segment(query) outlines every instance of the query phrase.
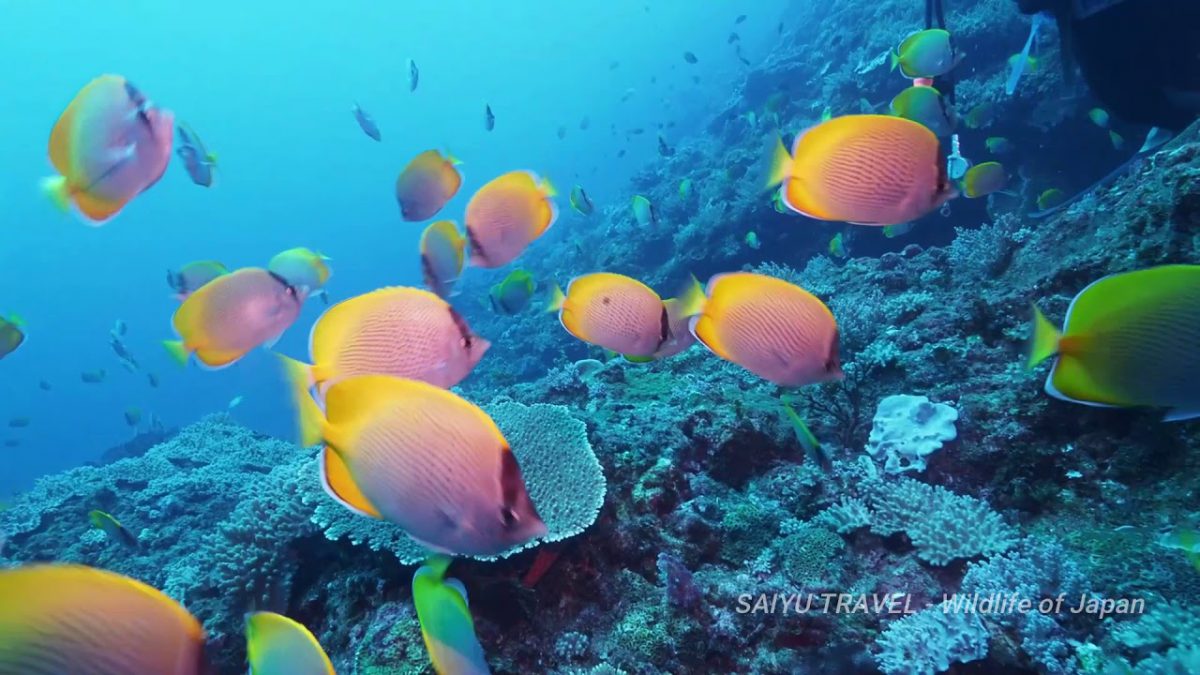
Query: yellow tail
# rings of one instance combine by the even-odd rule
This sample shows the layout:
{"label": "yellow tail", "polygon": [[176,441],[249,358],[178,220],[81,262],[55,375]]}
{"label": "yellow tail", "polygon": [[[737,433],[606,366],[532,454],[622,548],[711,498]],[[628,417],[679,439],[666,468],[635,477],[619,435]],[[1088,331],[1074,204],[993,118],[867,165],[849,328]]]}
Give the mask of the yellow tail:
{"label": "yellow tail", "polygon": [[701,313],[707,300],[704,289],[694,275],[691,276],[687,285],[677,298],[680,314],[683,317],[687,317],[694,316]]}
{"label": "yellow tail", "polygon": [[297,411],[301,444],[306,447],[322,442],[324,415],[309,392],[314,383],[311,366],[282,355],[276,355],[283,367]]}
{"label": "yellow tail", "polygon": [[1037,306],[1033,304],[1032,308],[1034,313],[1032,331],[1028,346],[1028,356],[1027,367],[1032,368],[1044,360],[1057,354],[1059,349],[1059,342],[1061,338],[1061,333],[1045,316]]}
{"label": "yellow tail", "polygon": [[556,189],[549,179],[543,176],[540,181],[540,189],[544,196],[549,197],[557,196],[558,193]]}
{"label": "yellow tail", "polygon": [[565,302],[565,295],[559,285],[555,284],[552,290],[550,299],[545,310],[547,313],[554,312],[561,310]]}
{"label": "yellow tail", "polygon": [[40,182],[40,187],[44,194],[61,210],[65,212],[70,211],[71,198],[71,194],[69,186],[65,177],[60,175],[42,178]]}
{"label": "yellow tail", "polygon": [[769,189],[781,184],[788,178],[791,168],[792,158],[787,149],[783,143],[782,138],[777,137],[772,154],[766,187],[764,188]]}
{"label": "yellow tail", "polygon": [[190,357],[190,352],[181,340],[168,340],[161,342],[173,360],[181,366],[186,366]]}

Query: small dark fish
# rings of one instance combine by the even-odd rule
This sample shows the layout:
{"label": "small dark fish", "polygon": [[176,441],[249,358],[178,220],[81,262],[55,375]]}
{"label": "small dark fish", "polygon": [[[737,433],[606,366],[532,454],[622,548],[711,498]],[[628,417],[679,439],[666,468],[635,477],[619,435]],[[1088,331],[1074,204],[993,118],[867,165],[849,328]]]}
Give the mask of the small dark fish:
{"label": "small dark fish", "polygon": [[698,60],[694,53],[687,51],[683,55],[683,59],[690,64],[694,64],[698,63]]}
{"label": "small dark fish", "polygon": [[31,418],[24,416],[11,418],[8,423],[9,428],[23,428],[28,427],[31,423]]}
{"label": "small dark fish", "polygon": [[624,157],[626,154],[626,150],[624,149],[620,149],[615,157],[619,158]]}
{"label": "small dark fish", "polygon": [[778,23],[777,28],[777,34],[781,35],[784,29],[784,24],[782,21]]}
{"label": "small dark fish", "polygon": [[735,50],[735,54],[739,61],[748,66],[752,64],[742,53],[740,45],[739,44]]}
{"label": "small dark fish", "polygon": [[738,16],[735,20],[735,25],[743,23],[747,18],[747,15],[743,14]]}
{"label": "small dark fish", "polygon": [[20,446],[20,441],[17,439],[6,439],[4,442],[4,446],[8,448],[14,448]]}
{"label": "small dark fish", "polygon": [[493,131],[495,124],[495,116],[489,104],[485,104],[485,122],[484,126],[486,131]]}
{"label": "small dark fish", "polygon": [[587,130],[590,126],[590,119],[588,116],[584,116],[581,120],[579,124],[579,130]]}
{"label": "small dark fish", "polygon": [[44,391],[51,391],[52,387],[51,383],[46,380],[40,380],[39,385],[40,389]]}
{"label": "small dark fish", "polygon": [[356,120],[363,132],[369,137],[376,141],[381,141],[381,134],[378,127],[371,116],[356,102],[352,110]]}
{"label": "small dark fish", "polygon": [[644,133],[644,128],[639,127],[630,129],[627,133],[630,135],[640,135]]}
{"label": "small dark fish", "polygon": [[140,422],[142,418],[142,414],[139,408],[135,407],[129,407],[124,412],[124,418],[127,424],[132,427],[136,427]]}
{"label": "small dark fish", "polygon": [[740,41],[740,36],[735,32],[731,32],[727,40],[727,44],[732,44]]}
{"label": "small dark fish", "polygon": [[159,387],[159,380],[156,374],[152,373],[147,373],[147,377],[148,381],[150,387],[155,388]]}
{"label": "small dark fish", "polygon": [[134,361],[133,357],[128,351],[123,342],[117,337],[114,335],[110,337],[110,345],[117,357],[123,360]]}
{"label": "small dark fish", "polygon": [[701,80],[700,76],[696,75],[695,74],[692,78],[693,83],[698,85],[699,83],[700,85]]}
{"label": "small dark fish", "polygon": [[185,169],[193,183],[205,187],[210,187],[213,183],[213,170],[216,166],[217,155],[208,151],[199,137],[189,126],[181,122],[176,127],[179,143],[176,149],[176,154],[184,164]]}
{"label": "small dark fish", "polygon": [[620,62],[615,60],[609,63],[609,70],[614,70],[618,68],[620,64],[618,63]]}
{"label": "small dark fish", "polygon": [[117,338],[124,337],[127,332],[127,325],[122,319],[116,319],[113,326],[110,330],[110,335],[111,335]]}
{"label": "small dark fish", "polygon": [[658,136],[658,151],[661,156],[668,157],[674,154],[674,150],[667,143],[664,137],[660,133]]}
{"label": "small dark fish", "polygon": [[572,208],[582,215],[588,216],[594,211],[594,206],[584,190],[581,186],[575,184],[569,196],[569,202]]}
{"label": "small dark fish", "polygon": [[557,136],[560,140],[565,139],[567,131],[566,126],[560,126],[557,130]]}
{"label": "small dark fish", "polygon": [[408,80],[410,92],[415,92],[419,82],[419,70],[417,65],[413,59],[408,59]]}
{"label": "small dark fish", "polygon": [[106,371],[103,369],[99,369],[94,371],[86,371],[81,373],[81,382],[94,384],[104,382],[106,375]]}
{"label": "small dark fish", "polygon": [[655,76],[651,76],[650,81],[651,84],[656,84],[657,82],[657,77]]}

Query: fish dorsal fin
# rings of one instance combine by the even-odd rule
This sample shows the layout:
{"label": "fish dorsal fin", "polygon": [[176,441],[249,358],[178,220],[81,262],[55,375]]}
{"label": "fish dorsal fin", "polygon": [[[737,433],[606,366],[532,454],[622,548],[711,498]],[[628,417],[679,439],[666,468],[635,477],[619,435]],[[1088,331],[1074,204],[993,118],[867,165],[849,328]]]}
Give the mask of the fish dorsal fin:
{"label": "fish dorsal fin", "polygon": [[372,518],[381,519],[381,515],[378,511],[362,493],[355,482],[348,468],[336,451],[327,447],[322,450],[319,461],[322,486],[331,497],[353,512]]}

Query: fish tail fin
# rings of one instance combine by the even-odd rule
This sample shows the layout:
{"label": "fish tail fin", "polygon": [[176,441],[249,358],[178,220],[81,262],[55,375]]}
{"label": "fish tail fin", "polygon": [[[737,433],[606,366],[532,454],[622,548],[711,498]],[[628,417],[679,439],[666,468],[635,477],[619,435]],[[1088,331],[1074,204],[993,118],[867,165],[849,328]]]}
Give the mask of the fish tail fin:
{"label": "fish tail fin", "polygon": [[173,360],[181,366],[186,366],[190,357],[190,352],[185,345],[182,340],[166,340],[162,342],[164,347]]}
{"label": "fish tail fin", "polygon": [[782,138],[777,136],[772,152],[767,182],[764,188],[769,189],[781,184],[787,179],[792,163],[792,158],[784,144]]}
{"label": "fish tail fin", "polygon": [[890,67],[890,71],[895,71],[900,64],[900,57],[898,51],[892,51],[889,53]]}
{"label": "fish tail fin", "polygon": [[545,310],[547,313],[561,310],[564,305],[566,297],[563,291],[559,285],[555,284],[552,289],[550,299]]}
{"label": "fish tail fin", "polygon": [[1058,353],[1061,334],[1059,330],[1052,324],[1035,304],[1032,308],[1034,313],[1032,332],[1028,347],[1028,356],[1027,367],[1032,368],[1046,359]]}
{"label": "fish tail fin", "polygon": [[302,446],[307,447],[321,442],[323,436],[324,416],[316,402],[310,394],[309,389],[313,383],[312,369],[307,365],[283,355],[278,355],[292,390],[292,395],[297,411],[299,432]]}
{"label": "fish tail fin", "polygon": [[685,288],[678,297],[679,308],[680,316],[690,317],[701,313],[707,300],[703,287],[694,275],[690,275],[689,280]]}
{"label": "fish tail fin", "polygon": [[65,177],[61,175],[42,178],[39,185],[43,193],[62,211],[67,212],[70,208],[70,199],[71,195],[70,188]]}
{"label": "fish tail fin", "polygon": [[214,166],[218,165],[218,154],[214,152],[210,152],[206,157],[207,162]]}
{"label": "fish tail fin", "polygon": [[1109,129],[1109,136],[1113,147],[1118,150],[1122,149],[1125,143],[1124,138],[1117,132]]}
{"label": "fish tail fin", "polygon": [[539,187],[543,195],[547,197],[552,197],[557,196],[558,192],[549,179],[543,176],[540,179]]}

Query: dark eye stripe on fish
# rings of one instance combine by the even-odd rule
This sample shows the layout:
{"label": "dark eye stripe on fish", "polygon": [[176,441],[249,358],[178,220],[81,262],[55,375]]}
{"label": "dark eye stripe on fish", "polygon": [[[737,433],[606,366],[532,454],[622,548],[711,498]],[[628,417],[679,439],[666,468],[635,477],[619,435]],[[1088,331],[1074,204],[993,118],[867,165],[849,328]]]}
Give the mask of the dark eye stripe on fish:
{"label": "dark eye stripe on fish", "polygon": [[471,228],[468,226],[465,228],[469,244],[473,253],[476,255],[486,263],[491,263],[488,254],[480,244],[474,234]]}
{"label": "dark eye stripe on fish", "polygon": [[473,338],[473,336],[467,324],[463,318],[453,307],[449,307],[450,315],[456,326],[464,343],[469,346]]}
{"label": "dark eye stripe on fish", "polygon": [[266,272],[274,279],[282,285],[288,290],[294,299],[299,303],[299,296],[295,287],[288,282],[284,277],[272,271]]}
{"label": "dark eye stripe on fish", "polygon": [[670,327],[670,321],[669,314],[664,303],[662,310],[661,319],[661,331],[659,341],[656,347],[655,351],[657,351],[672,337]]}

